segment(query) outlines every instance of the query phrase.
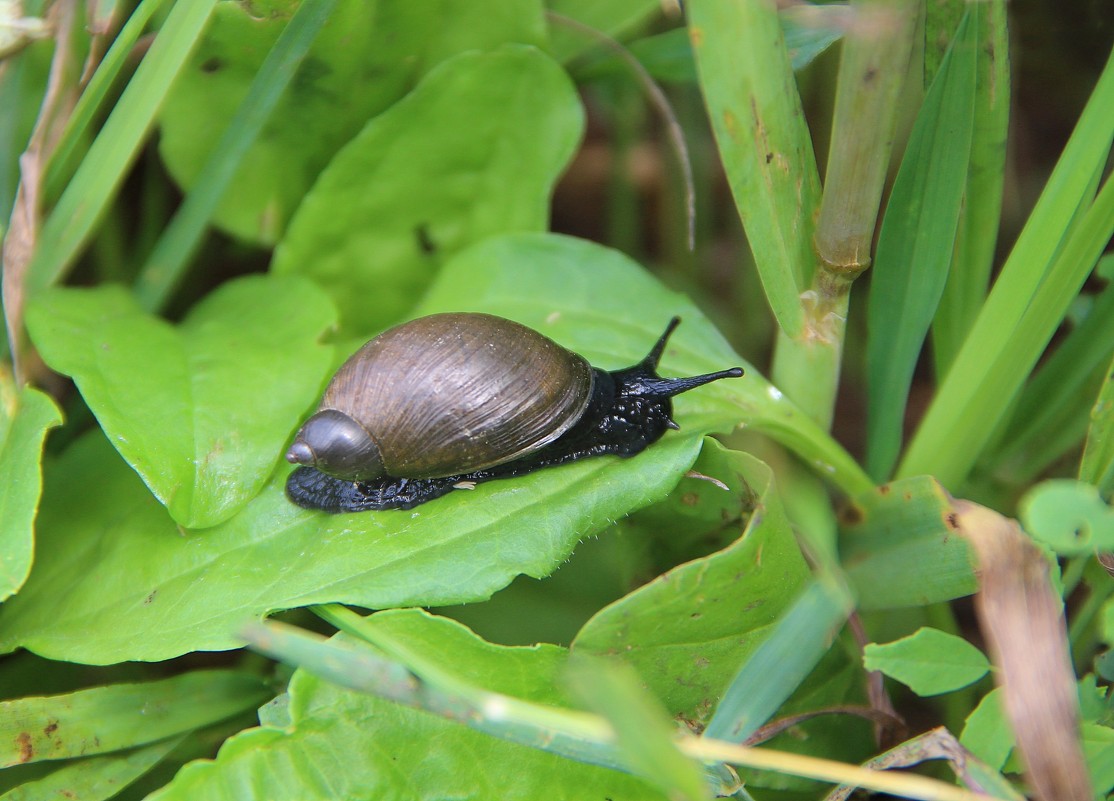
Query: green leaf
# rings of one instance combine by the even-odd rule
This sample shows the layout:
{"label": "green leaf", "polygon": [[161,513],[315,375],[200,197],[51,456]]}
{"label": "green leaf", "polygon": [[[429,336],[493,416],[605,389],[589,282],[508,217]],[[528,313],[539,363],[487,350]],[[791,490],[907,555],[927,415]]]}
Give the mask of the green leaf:
{"label": "green leaf", "polygon": [[[815,429],[753,370],[744,378],[718,382],[677,398],[674,414],[681,428],[630,460],[604,456],[460,491],[412,510],[333,516],[294,508],[283,496],[284,469],[237,516],[216,527],[184,536],[130,473],[95,436],[72,447],[50,475],[41,529],[42,553],[24,591],[0,611],[0,649],[24,644],[39,653],[88,662],[167,658],[191,650],[235,647],[233,632],[244,619],[281,609],[316,603],[343,602],[371,608],[462,603],[483,600],[521,574],[544,577],[566,559],[578,540],[667,495],[696,458],[704,432],[732,429],[741,418],[776,427],[814,461],[837,466],[830,472],[845,481],[855,464],[825,433]],[[665,289],[626,257],[602,247],[566,237],[521,234],[489,240],[462,253],[448,264],[418,313],[449,310],[486,311],[516,319],[548,335],[604,369],[618,369],[641,360],[673,314],[685,319],[663,356],[664,375],[688,375],[720,369],[742,362],[689,300]]]}
{"label": "green leaf", "polygon": [[779,8],[779,15],[784,33],[785,43],[794,71],[799,71],[810,65],[813,61],[843,36],[845,27],[844,16],[846,8],[834,5],[830,6],[818,5],[789,5]]}
{"label": "green leaf", "polygon": [[[422,74],[444,59],[466,50],[492,48],[509,41],[540,45],[545,37],[541,3],[537,0],[494,0],[482,4],[445,0],[432,5],[396,0],[342,0],[331,16],[294,81],[243,162],[230,189],[219,206],[215,222],[225,230],[250,241],[271,245],[280,238],[291,215],[329,159],[368,121],[405,95]],[[162,110],[160,151],[174,178],[191,190],[213,148],[212,121],[230,119],[243,102],[253,78],[298,5],[294,0],[271,0],[265,3],[222,2],[217,5],[211,25]]]}
{"label": "green leaf", "polygon": [[985,695],[976,707],[967,717],[960,739],[962,745],[995,770],[1002,770],[1015,744],[1015,739],[1003,707],[1002,688],[995,688]]}
{"label": "green leaf", "polygon": [[921,606],[972,594],[979,588],[974,569],[974,556],[965,539],[957,535],[951,498],[932,477],[917,477],[891,483],[856,497],[844,512],[845,525],[841,533],[841,553],[844,570],[855,591],[859,607],[866,610]]}
{"label": "green leaf", "polygon": [[82,758],[69,762],[40,778],[25,782],[0,795],[0,801],[32,801],[51,798],[80,799],[80,801],[98,801],[116,796],[126,787],[148,772],[178,746],[183,738],[173,737],[150,745],[118,753]]}
{"label": "green leaf", "polygon": [[923,626],[913,634],[888,644],[867,644],[864,648],[864,667],[868,670],[881,672],[903,683],[920,696],[931,696],[953,691],[969,685],[986,675],[990,666],[986,657],[979,649],[960,637]]}
{"label": "green leaf", "polygon": [[563,22],[562,17],[569,18],[576,23],[613,38],[621,38],[623,34],[647,22],[660,12],[661,4],[656,0],[609,0],[603,3],[596,0],[547,0],[546,4],[549,14],[549,50],[558,61],[567,62],[585,50],[598,44],[597,37],[587,35],[576,27]]}
{"label": "green leaf", "polygon": [[27,698],[0,702],[0,768],[39,761],[65,759],[114,751],[154,742],[216,722],[257,706],[270,696],[266,684],[254,675],[232,670],[211,670],[186,673],[167,679],[144,683],[109,685],[56,696]]}
{"label": "green leaf", "polygon": [[1114,730],[1107,726],[1085,722],[1082,726],[1082,740],[1093,788],[1097,797],[1103,797],[1114,788]]}
{"label": "green leaf", "polygon": [[39,556],[24,591],[0,608],[0,652],[22,645],[47,657],[92,663],[166,659],[189,651],[227,649],[240,645],[233,633],[243,621],[279,609],[336,601],[372,608],[461,603],[484,600],[521,572],[539,578],[557,568],[581,538],[604,528],[614,519],[665,496],[696,457],[701,441],[695,437],[669,437],[633,459],[599,458],[538,472],[522,480],[493,481],[413,510],[331,516],[295,508],[283,495],[284,469],[234,518],[213,528],[184,534],[101,437],[94,434],[74,444],[47,475],[46,499],[39,521]]}
{"label": "green leaf", "polygon": [[313,403],[332,360],[332,349],[317,343],[336,318],[327,298],[302,278],[245,277],[224,285],[193,309],[178,329],[141,311],[133,297],[120,287],[53,290],[40,296],[28,309],[28,328],[45,361],[57,371],[73,376],[86,401],[114,443],[182,527],[203,528],[228,519],[257,494],[267,480],[301,414]]}
{"label": "green leaf", "polygon": [[[599,367],[616,370],[640,359],[671,317],[679,314],[684,321],[668,346],[661,367],[666,374],[710,372],[741,364],[747,372],[740,380],[721,381],[677,398],[674,402],[683,431],[695,426],[704,431],[727,431],[741,421],[784,444],[845,492],[861,493],[873,486],[858,465],[840,446],[744,360],[709,326],[701,327],[699,310],[683,295],[665,289],[634,262],[617,251],[575,238],[548,234],[513,234],[490,239],[464,251],[447,264],[415,314],[457,310],[490,312],[514,319],[561,341]],[[672,356],[684,355],[686,371]]]}
{"label": "green leaf", "polygon": [[1107,369],[1099,395],[1091,412],[1091,420],[1079,472],[1079,479],[1095,486],[1103,497],[1110,499],[1114,496],[1114,361]]}
{"label": "green leaf", "polygon": [[795,336],[805,324],[799,295],[809,284],[814,268],[812,230],[820,194],[820,179],[775,5],[760,1],[695,0],[688,4],[689,26],[705,101],[717,145],[768,301],[781,329]]}
{"label": "green leaf", "polygon": [[0,602],[9,597],[23,585],[31,568],[34,548],[34,522],[38,508],[42,482],[40,464],[43,441],[48,430],[61,422],[60,412],[49,397],[31,388],[16,390],[9,376],[0,371],[0,476],[4,477],[0,485]]}
{"label": "green leaf", "polygon": [[1026,532],[1059,554],[1072,556],[1101,551],[1114,551],[1114,509],[1104,502],[1097,488],[1084,482],[1067,479],[1053,479],[1042,482],[1029,490],[1019,503],[1020,517]]}
{"label": "green leaf", "polygon": [[919,355],[945,284],[952,258],[969,159],[974,113],[976,40],[977,28],[968,15],[963,22],[918,115],[892,189],[878,241],[867,320],[869,335],[867,350],[869,401],[867,463],[870,474],[880,482],[893,470],[901,446],[902,428],[909,387]]}
{"label": "green leaf", "polygon": [[[835,12],[844,11],[841,7],[809,6],[803,15],[795,5],[778,10],[784,32],[786,44],[794,71],[802,70],[843,35]],[[697,71],[689,31],[683,27],[634,40],[626,46],[655,80],[664,82],[693,84],[697,83]],[[614,54],[609,53],[597,62],[576,69],[577,77],[592,77],[605,74],[627,74],[630,67]]]}
{"label": "green leaf", "polygon": [[662,700],[670,713],[704,725],[712,713],[709,700],[721,697],[745,660],[757,650],[809,579],[809,572],[777,496],[769,468],[746,454],[726,450],[710,441],[706,446],[720,463],[711,475],[735,489],[731,494],[710,486],[692,506],[715,505],[720,495],[734,498],[737,506],[739,494],[757,493],[757,504],[739,538],[723,550],[672,569],[597,613],[580,631],[573,644],[573,652],[620,656],[637,670],[651,693]]}
{"label": "green leaf", "polygon": [[[291,725],[285,730],[258,727],[228,740],[214,761],[196,762],[183,769],[171,784],[151,797],[152,801],[205,798],[214,801],[283,798],[303,799],[437,797],[508,798],[609,798],[615,801],[664,798],[640,780],[617,772],[582,764],[471,730],[460,724],[375,697],[336,688],[300,669],[289,684]],[[459,624],[414,610],[378,613],[366,621],[427,661],[449,666],[465,682],[540,704],[568,706],[558,678],[567,658],[565,650],[545,644],[528,648],[508,648],[485,643]]]}
{"label": "green leaf", "polygon": [[554,184],[570,158],[584,128],[583,111],[570,80],[555,62],[531,47],[507,46],[490,53],[467,53],[447,61],[430,72],[411,94],[374,120],[334,157],[301,205],[275,255],[273,269],[279,273],[302,273],[319,282],[336,299],[345,333],[372,333],[398,320],[412,308],[444,260],[467,245],[503,231],[543,231],[548,221],[548,198]]}

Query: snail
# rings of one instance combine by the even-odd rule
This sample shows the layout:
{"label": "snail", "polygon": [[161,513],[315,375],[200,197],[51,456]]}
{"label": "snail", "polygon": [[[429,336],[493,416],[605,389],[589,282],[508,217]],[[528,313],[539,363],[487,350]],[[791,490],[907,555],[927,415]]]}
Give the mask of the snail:
{"label": "snail", "polygon": [[648,355],[636,365],[612,373],[590,366],[586,360],[530,328],[496,316],[477,313],[443,313],[420,318],[385,331],[358,350],[332,377],[317,411],[301,426],[285,458],[298,466],[289,476],[285,490],[290,501],[305,508],[336,512],[411,508],[461,487],[492,479],[519,476],[537,469],[602,454],[636,455],[675,425],[670,397],[721,378],[742,376],[741,367],[687,378],[662,378],[655,373],[663,351],[680,318],[674,317]]}

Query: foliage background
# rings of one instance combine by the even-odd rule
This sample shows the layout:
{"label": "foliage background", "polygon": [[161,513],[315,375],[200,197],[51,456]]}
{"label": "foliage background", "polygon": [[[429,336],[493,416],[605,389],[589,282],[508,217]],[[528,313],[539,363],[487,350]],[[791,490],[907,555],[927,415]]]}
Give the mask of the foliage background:
{"label": "foliage background", "polygon": [[[0,382],[0,471],[0,791],[4,798],[98,798],[667,797],[838,798],[856,784],[910,798],[1094,798],[1114,789],[1106,649],[1114,642],[1111,585],[1099,562],[1114,548],[1110,257],[1114,196],[1109,179],[1114,15],[1101,4],[855,2],[848,7],[693,1],[686,12],[655,2],[186,1],[88,4],[25,2],[0,77],[0,191],[8,352]],[[609,370],[637,362],[674,313],[685,318],[662,363],[670,376],[744,365],[748,375],[677,399],[681,429],[633,460],[597,459],[459,493],[409,512],[330,517],[294,508],[283,497],[283,448],[338,364],[368,337],[399,320],[443,310],[485,310],[523,321]],[[853,772],[868,760],[875,767],[924,763],[919,775]],[[361,618],[336,604],[380,611]]]}

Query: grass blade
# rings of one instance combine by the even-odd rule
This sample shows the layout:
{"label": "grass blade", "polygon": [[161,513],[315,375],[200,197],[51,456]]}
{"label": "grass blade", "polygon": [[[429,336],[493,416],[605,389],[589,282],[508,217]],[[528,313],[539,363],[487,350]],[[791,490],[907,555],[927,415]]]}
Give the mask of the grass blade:
{"label": "grass blade", "polygon": [[[941,435],[943,442],[952,443],[952,447],[938,450],[935,471],[942,482],[955,484],[964,477],[1004,416],[1025,378],[1033,368],[1114,231],[1114,182],[1108,179],[1094,204],[1073,231],[1044,282],[1021,316],[1011,339],[1004,343],[992,363],[984,365],[978,381],[964,388],[965,402],[950,420],[951,428]],[[933,420],[933,410],[948,408],[940,405],[947,383],[926,417],[922,431],[942,419],[943,411]],[[908,474],[917,468],[919,453],[911,451],[902,472]]]}
{"label": "grass blade", "polygon": [[993,0],[969,5],[970,11],[978,22],[978,41],[976,63],[974,123],[963,208],[960,216],[953,261],[932,328],[933,354],[937,375],[942,377],[953,360],[985,300],[995,253],[1002,203],[1010,97],[1010,70],[1005,0]]}
{"label": "grass blade", "polygon": [[1114,363],[1110,363],[1098,399],[1091,413],[1091,423],[1079,472],[1079,478],[1096,486],[1104,497],[1109,501],[1114,493]]}
{"label": "grass blade", "polygon": [[759,0],[696,0],[688,6],[690,31],[702,88],[717,144],[768,300],[781,329],[796,336],[806,323],[799,296],[813,274],[812,228],[819,197],[819,175],[775,5]]}
{"label": "grass blade", "polygon": [[[1093,266],[1107,239],[1100,237],[1114,215],[1097,201],[1082,220],[1078,219],[1105,164],[1114,134],[1114,120],[1108,111],[1114,106],[1114,58],[1108,61],[1075,130],[987,300],[910,445],[898,472],[899,476],[934,473],[944,485],[954,488],[963,480],[1042,350],[1066,307],[1063,288],[1070,285],[1071,299]],[[1046,324],[1037,332],[1031,325],[1058,307],[1059,315],[1048,330]]]}
{"label": "grass blade", "polygon": [[165,95],[199,38],[217,0],[192,0],[175,3],[149,51],[52,212],[43,225],[37,249],[26,278],[29,295],[55,283],[71,265],[106,210],[149,130]]}
{"label": "grass blade", "polygon": [[890,474],[900,449],[905,406],[916,362],[941,295],[951,261],[971,143],[975,89],[976,24],[968,14],[961,23],[946,58],[929,91],[915,125],[889,201],[878,244],[868,312],[869,338],[867,348],[869,399],[867,462],[869,474],[880,483]]}
{"label": "grass blade", "polygon": [[670,799],[687,800],[709,798],[709,790],[696,763],[678,750],[673,722],[658,700],[645,690],[637,673],[626,664],[598,658],[581,658],[570,663],[568,671],[573,690],[590,708],[598,711],[613,726],[618,747],[632,771],[664,791]]}
{"label": "grass blade", "polygon": [[808,586],[786,613],[781,616],[770,635],[744,664],[724,695],[704,733],[705,737],[741,743],[767,721],[800,684],[827,650],[834,635],[844,623],[851,607],[851,600],[846,590],[829,580],[818,579]]}
{"label": "grass blade", "polygon": [[[1022,391],[1008,428],[994,457],[996,475],[1011,482],[1027,483],[1037,477],[1054,460],[1081,441],[1086,432],[1088,415],[1104,376],[1105,368],[1114,350],[1114,283],[1096,297],[1085,318],[1070,333]],[[1114,266],[1114,256],[1108,262]]]}
{"label": "grass blade", "polygon": [[153,15],[165,5],[166,0],[142,0],[114,40],[101,63],[80,96],[47,165],[44,182],[44,203],[51,206],[62,192],[67,181],[73,176],[77,163],[86,152],[80,146],[96,115],[123,69],[137,41]]}
{"label": "grass blade", "polygon": [[246,97],[215,147],[192,189],[153,249],[137,279],[136,294],[142,308],[155,312],[164,305],[178,284],[205,231],[209,220],[236,173],[242,159],[263,127],[283,92],[294,76],[319,31],[336,5],[336,0],[320,0],[315,3],[302,3],[287,24],[256,75]]}

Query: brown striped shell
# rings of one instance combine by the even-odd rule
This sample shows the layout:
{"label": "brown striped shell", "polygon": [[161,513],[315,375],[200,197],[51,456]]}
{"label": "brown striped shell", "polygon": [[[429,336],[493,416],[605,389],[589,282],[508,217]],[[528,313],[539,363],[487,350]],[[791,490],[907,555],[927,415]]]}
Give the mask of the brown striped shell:
{"label": "brown striped shell", "polygon": [[367,343],[340,368],[325,392],[318,411],[334,409],[358,421],[377,444],[386,474],[397,477],[428,478],[466,473],[506,462],[545,446],[570,428],[582,415],[592,394],[592,369],[585,360],[539,333],[517,323],[491,315],[474,313],[448,313],[429,316],[392,328]]}

